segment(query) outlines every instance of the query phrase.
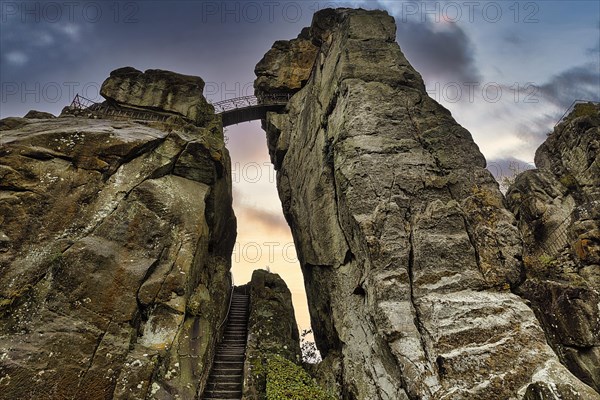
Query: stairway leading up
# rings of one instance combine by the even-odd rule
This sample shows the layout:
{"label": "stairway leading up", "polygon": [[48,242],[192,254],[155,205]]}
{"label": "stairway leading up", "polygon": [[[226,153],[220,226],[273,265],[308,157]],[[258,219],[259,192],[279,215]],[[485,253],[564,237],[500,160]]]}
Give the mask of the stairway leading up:
{"label": "stairway leading up", "polygon": [[218,346],[212,368],[202,400],[210,400],[215,399],[240,400],[242,396],[243,374],[243,369],[247,338],[247,331],[249,308],[249,297],[245,292],[245,287],[234,287],[231,304],[223,339]]}

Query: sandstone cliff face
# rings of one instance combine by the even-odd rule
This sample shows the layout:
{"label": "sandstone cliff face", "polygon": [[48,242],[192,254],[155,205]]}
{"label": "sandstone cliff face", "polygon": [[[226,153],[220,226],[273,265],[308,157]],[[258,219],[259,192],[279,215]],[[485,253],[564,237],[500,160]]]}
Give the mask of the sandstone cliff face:
{"label": "sandstone cliff face", "polygon": [[299,363],[300,357],[299,333],[296,323],[292,302],[291,293],[283,280],[279,275],[270,273],[265,270],[254,270],[250,284],[249,282],[250,306],[250,312],[248,328],[249,333],[246,354],[244,377],[244,399],[253,400],[266,399],[267,378],[269,365],[268,364],[274,356],[279,356],[295,363]]}
{"label": "sandstone cliff face", "polygon": [[600,154],[600,105],[579,104],[538,149],[535,159],[537,169],[521,174],[508,191],[507,196],[510,208],[516,215],[525,243],[524,260],[528,278],[519,289],[520,294],[531,301],[553,347],[562,360],[574,374],[600,392]]}
{"label": "sandstone cliff face", "polygon": [[[527,399],[542,398],[599,399],[598,394],[573,376],[560,362],[546,342],[543,330],[528,305],[509,290],[522,282],[522,245],[515,219],[505,208],[496,182],[485,168],[485,161],[468,132],[454,121],[449,112],[427,96],[421,77],[406,60],[395,41],[395,21],[384,12],[340,9],[316,13],[310,32],[311,42],[319,46],[309,80],[292,98],[285,114],[269,114],[264,124],[284,212],[293,233],[304,276],[316,342],[327,363],[337,366],[334,371],[344,399]],[[295,58],[285,56],[261,62],[256,85],[258,95],[283,90],[275,79],[271,92],[269,61],[277,71],[298,68],[289,62]]]}
{"label": "sandstone cliff face", "polygon": [[202,124],[207,122],[206,116],[213,113],[212,107],[203,96],[204,82],[200,77],[190,76],[175,73],[170,71],[156,70],[149,70],[142,72],[131,67],[124,67],[111,72],[110,76],[102,85],[100,94],[108,100],[124,105],[166,111],[179,114],[191,120]]}
{"label": "sandstone cliff face", "polygon": [[310,74],[318,48],[311,42],[308,29],[304,29],[297,38],[289,41],[277,41],[258,64],[255,69],[255,73],[258,77],[255,86],[261,90],[265,89],[272,93],[282,92],[287,93],[299,90],[306,82]]}
{"label": "sandstone cliff face", "polygon": [[219,124],[199,126],[69,118],[26,120],[12,118],[0,128],[0,399],[190,399],[203,389],[213,354],[217,328],[225,314],[229,287],[230,256],[235,234],[235,219],[231,207],[230,165]]}

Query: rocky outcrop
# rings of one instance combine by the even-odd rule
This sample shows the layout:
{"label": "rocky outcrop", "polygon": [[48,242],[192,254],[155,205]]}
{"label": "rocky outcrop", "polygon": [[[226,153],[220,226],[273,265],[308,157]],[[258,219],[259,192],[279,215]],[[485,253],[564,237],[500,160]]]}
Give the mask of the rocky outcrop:
{"label": "rocky outcrop", "polygon": [[260,269],[254,271],[249,285],[250,297],[250,314],[248,328],[248,338],[244,374],[244,398],[250,400],[266,399],[267,378],[269,366],[275,355],[297,364],[301,360],[298,329],[296,323],[292,301],[291,293],[281,277],[265,270]]}
{"label": "rocky outcrop", "polygon": [[149,70],[142,72],[130,67],[124,67],[111,72],[110,76],[102,85],[100,94],[109,101],[123,105],[165,111],[179,114],[199,124],[203,124],[207,122],[206,116],[213,113],[213,109],[203,96],[204,82],[200,77],[184,75],[162,70]]}
{"label": "rocky outcrop", "polygon": [[51,113],[34,110],[30,110],[29,112],[25,114],[23,118],[32,119],[51,119],[56,117]]}
{"label": "rocky outcrop", "polygon": [[574,374],[600,392],[600,147],[600,105],[578,104],[571,113],[554,131],[536,152],[535,160],[537,169],[528,171],[518,176],[506,195],[510,208],[516,215],[525,243],[524,257],[527,279],[518,292],[530,301],[544,328],[550,342],[563,362]]}
{"label": "rocky outcrop", "polygon": [[285,93],[294,92],[300,89],[306,82],[310,75],[318,49],[311,41],[308,33],[308,29],[304,29],[297,38],[289,41],[277,41],[258,64],[255,69],[255,73],[258,77],[256,81],[255,86],[261,90],[265,89],[272,93]]}
{"label": "rocky outcrop", "polygon": [[[546,341],[543,331],[528,304],[510,291],[523,280],[521,237],[513,215],[504,207],[502,196],[469,132],[457,124],[448,111],[429,97],[419,74],[412,68],[395,42],[394,20],[384,12],[342,9],[317,12],[309,32],[311,42],[319,46],[309,80],[290,100],[285,114],[270,113],[264,122],[271,156],[277,172],[277,185],[286,218],[291,227],[303,271],[316,343],[327,364],[338,365],[337,385],[344,399],[517,399],[550,398],[596,399],[600,397],[563,367]],[[283,91],[278,82],[269,87],[269,78],[282,70],[294,70],[293,57],[279,58],[271,70],[268,59],[262,60],[256,84],[257,95]]]}
{"label": "rocky outcrop", "polygon": [[[0,399],[190,399],[202,392],[212,359],[218,327],[225,315],[229,288],[230,255],[235,235],[235,218],[232,211],[229,158],[218,121],[202,126],[167,123],[142,124],[133,122],[74,118],[14,119],[0,131]],[[187,115],[199,117],[200,108]],[[213,121],[214,116],[204,114],[204,120]],[[147,105],[162,107],[149,99]]]}

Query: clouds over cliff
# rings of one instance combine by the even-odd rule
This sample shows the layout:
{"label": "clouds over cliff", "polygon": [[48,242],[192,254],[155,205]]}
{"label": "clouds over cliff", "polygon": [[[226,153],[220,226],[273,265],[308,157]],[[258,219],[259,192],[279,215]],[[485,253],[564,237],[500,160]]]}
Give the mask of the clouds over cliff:
{"label": "clouds over cliff", "polygon": [[397,20],[397,39],[406,57],[421,74],[427,77],[449,81],[468,82],[477,82],[481,80],[481,75],[475,62],[474,49],[473,43],[465,32],[459,25],[450,23],[439,24],[428,20],[424,22],[411,20]]}

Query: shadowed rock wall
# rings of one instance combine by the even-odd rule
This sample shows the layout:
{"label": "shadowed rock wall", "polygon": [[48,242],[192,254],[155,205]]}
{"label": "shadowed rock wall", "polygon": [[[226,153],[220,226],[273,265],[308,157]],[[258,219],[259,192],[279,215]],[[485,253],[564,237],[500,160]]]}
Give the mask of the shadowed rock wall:
{"label": "shadowed rock wall", "polygon": [[600,105],[579,104],[537,150],[535,160],[537,168],[519,175],[507,194],[510,209],[516,214],[525,243],[524,261],[528,279],[519,288],[519,294],[531,301],[553,347],[562,360],[577,376],[600,392],[600,147]]}
{"label": "shadowed rock wall", "polygon": [[0,121],[0,399],[193,399],[206,382],[217,336],[216,329],[224,317],[228,301],[230,257],[235,237],[235,219],[231,206],[230,162],[218,120],[209,113],[202,118],[210,122],[201,126],[187,125],[176,119],[163,123],[142,124],[137,122],[67,118],[29,120],[14,118]]}

